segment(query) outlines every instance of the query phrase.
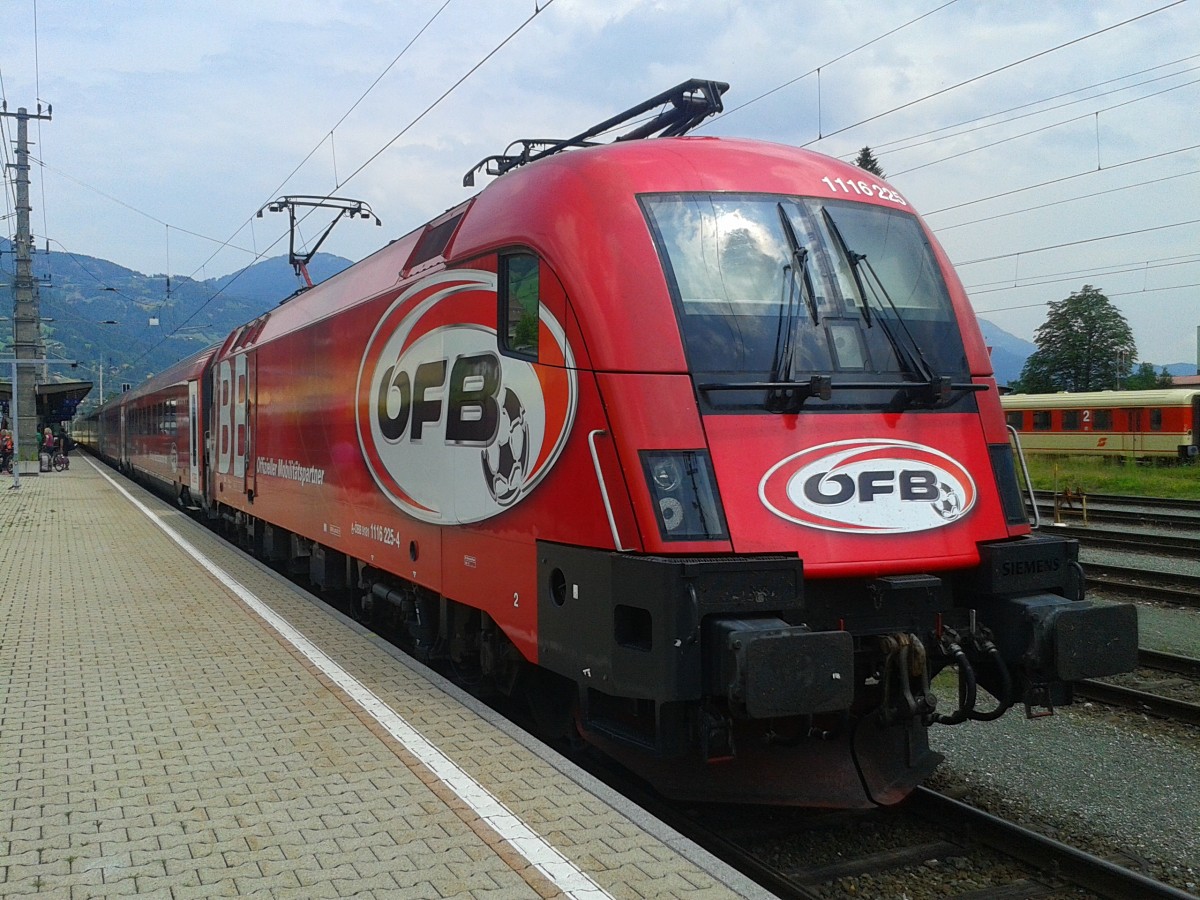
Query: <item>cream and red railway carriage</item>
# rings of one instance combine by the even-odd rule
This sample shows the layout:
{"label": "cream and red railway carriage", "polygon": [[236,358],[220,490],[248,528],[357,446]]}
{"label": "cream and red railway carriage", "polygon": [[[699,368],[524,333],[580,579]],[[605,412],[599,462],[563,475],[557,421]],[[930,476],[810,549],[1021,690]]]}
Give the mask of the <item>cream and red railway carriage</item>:
{"label": "cream and red railway carriage", "polygon": [[1200,419],[1200,391],[1182,389],[1041,394],[1010,394],[1001,399],[1008,424],[1019,432],[1022,449],[1027,452],[1145,458],[1197,459],[1198,453],[1197,423]]}

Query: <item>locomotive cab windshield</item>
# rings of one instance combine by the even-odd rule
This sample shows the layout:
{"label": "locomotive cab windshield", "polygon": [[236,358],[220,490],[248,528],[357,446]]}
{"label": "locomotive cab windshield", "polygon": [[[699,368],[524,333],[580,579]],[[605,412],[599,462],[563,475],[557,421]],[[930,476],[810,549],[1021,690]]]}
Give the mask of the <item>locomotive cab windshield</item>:
{"label": "locomotive cab windshield", "polygon": [[918,221],[910,213],[866,204],[781,196],[688,193],[645,196],[641,199],[677,309],[690,369],[715,409],[745,408],[752,394],[763,398],[751,404],[773,412],[796,412],[807,399],[830,408],[904,408],[920,405],[964,411],[978,385],[971,384],[965,350],[948,292]]}

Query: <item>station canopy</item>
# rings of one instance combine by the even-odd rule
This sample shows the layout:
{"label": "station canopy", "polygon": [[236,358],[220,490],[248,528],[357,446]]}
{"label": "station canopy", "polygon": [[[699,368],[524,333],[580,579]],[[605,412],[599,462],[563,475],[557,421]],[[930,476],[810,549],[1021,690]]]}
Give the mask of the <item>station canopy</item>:
{"label": "station canopy", "polygon": [[[37,420],[48,423],[59,423],[72,419],[79,404],[92,389],[93,383],[89,381],[66,381],[62,382],[46,382],[35,385]],[[12,388],[10,380],[2,380],[0,384],[0,401],[7,417],[11,406]]]}

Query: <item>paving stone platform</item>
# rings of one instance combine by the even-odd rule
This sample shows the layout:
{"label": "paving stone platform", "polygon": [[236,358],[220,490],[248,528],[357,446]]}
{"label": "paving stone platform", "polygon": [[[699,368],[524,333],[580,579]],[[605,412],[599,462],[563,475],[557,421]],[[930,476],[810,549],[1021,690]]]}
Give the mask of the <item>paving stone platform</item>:
{"label": "paving stone platform", "polygon": [[178,899],[222,896],[427,898],[646,897],[712,898],[768,895],[459,692],[167,505],[79,453],[68,472],[0,479],[0,896],[71,898],[135,895]]}

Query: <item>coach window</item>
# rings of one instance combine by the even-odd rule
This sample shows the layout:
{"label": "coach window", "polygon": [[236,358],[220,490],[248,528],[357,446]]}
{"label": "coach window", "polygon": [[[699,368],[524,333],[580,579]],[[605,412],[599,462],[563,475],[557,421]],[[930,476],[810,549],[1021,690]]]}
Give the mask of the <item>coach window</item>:
{"label": "coach window", "polygon": [[1100,431],[1112,431],[1112,410],[1094,410],[1094,429]]}
{"label": "coach window", "polygon": [[1033,430],[1038,431],[1048,431],[1051,427],[1051,415],[1050,411],[1033,411]]}
{"label": "coach window", "polygon": [[1020,431],[1024,429],[1024,413],[1021,411],[1010,411],[1006,413],[1006,421],[1008,425],[1016,430]]}
{"label": "coach window", "polygon": [[1067,431],[1076,431],[1080,430],[1080,414],[1078,410],[1064,410],[1062,413],[1062,430]]}
{"label": "coach window", "polygon": [[499,317],[502,328],[503,349],[513,354],[530,359],[536,360],[538,355],[539,311],[539,265],[537,257],[526,253],[515,253],[501,256],[498,263],[499,301]]}
{"label": "coach window", "polygon": [[1149,426],[1151,431],[1161,431],[1163,426],[1163,411],[1160,407],[1149,410]]}

